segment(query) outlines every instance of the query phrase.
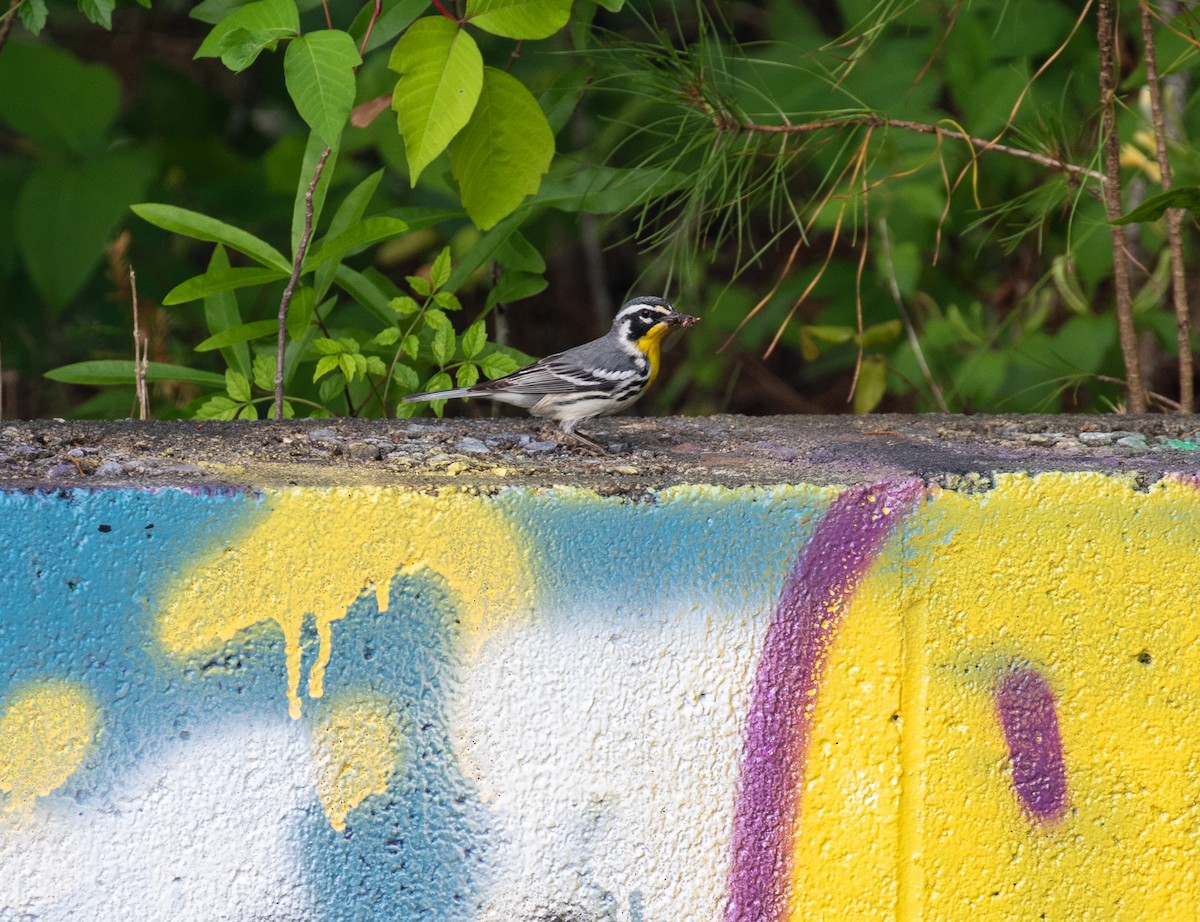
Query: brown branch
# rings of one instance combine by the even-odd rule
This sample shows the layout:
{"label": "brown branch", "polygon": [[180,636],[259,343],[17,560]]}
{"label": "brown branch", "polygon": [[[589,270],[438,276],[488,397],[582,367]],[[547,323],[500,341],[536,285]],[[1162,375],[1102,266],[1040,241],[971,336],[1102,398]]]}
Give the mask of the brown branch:
{"label": "brown branch", "polygon": [[[1191,413],[1195,410],[1194,389],[1194,373],[1191,343],[1191,323],[1186,284],[1182,230],[1184,213],[1182,209],[1173,208],[1166,211],[1168,242],[1172,271],[1172,293],[1176,324],[1179,368],[1180,412]],[[1167,147],[1167,133],[1164,116],[1161,83],[1157,67],[1152,15],[1144,1],[1140,9],[1148,87],[1150,92],[1152,117],[1161,187],[1164,192],[1172,186],[1171,170]]]}
{"label": "brown branch", "polygon": [[462,22],[446,8],[440,0],[431,0],[432,3],[442,16],[460,24]]}
{"label": "brown branch", "polygon": [[964,141],[985,151],[994,151],[1030,161],[1049,168],[1060,170],[1072,176],[1094,180],[1102,185],[1106,182],[1106,176],[1099,172],[1049,156],[999,143],[940,126],[906,120],[887,118],[873,113],[790,125],[765,125],[748,121],[738,121],[720,117],[714,121],[719,130],[732,130],[767,134],[778,133],[791,134],[810,133],[832,128],[857,126],[893,128],[954,139]]}
{"label": "brown branch", "polygon": [[304,229],[294,255],[291,274],[282,296],[278,313],[277,358],[275,381],[274,419],[280,422],[283,417],[284,363],[287,330],[286,325],[288,308],[300,276],[305,255],[313,233],[313,219],[314,215],[313,196],[332,148],[326,147],[321,154],[305,194],[305,218]]}
{"label": "brown branch", "polygon": [[1119,335],[1125,365],[1128,409],[1135,413],[1145,413],[1149,407],[1143,383],[1133,314],[1129,263],[1124,228],[1114,223],[1122,214],[1120,179],[1120,145],[1115,115],[1115,30],[1112,13],[1112,0],[1099,0],[1097,8],[1097,28],[1099,55],[1099,85],[1102,116],[1102,136],[1106,181],[1103,185],[1103,199],[1110,224],[1113,258],[1113,274]]}
{"label": "brown branch", "polygon": [[382,11],[382,0],[374,0],[373,10],[362,39],[359,49],[360,58],[365,55],[366,49],[369,39],[374,27],[381,15]]}

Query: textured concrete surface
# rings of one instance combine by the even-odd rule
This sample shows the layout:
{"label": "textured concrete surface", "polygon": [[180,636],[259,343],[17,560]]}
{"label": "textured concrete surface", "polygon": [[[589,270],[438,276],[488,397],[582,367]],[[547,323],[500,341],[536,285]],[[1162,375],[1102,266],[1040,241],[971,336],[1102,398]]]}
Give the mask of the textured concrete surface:
{"label": "textured concrete surface", "polygon": [[255,425],[23,423],[0,428],[0,920],[486,920],[490,922],[859,919],[1131,919],[1191,917],[1200,903],[1195,857],[1200,846],[1200,565],[1200,421],[1162,417],[613,420],[593,430],[621,453],[603,458],[556,447],[526,421]]}

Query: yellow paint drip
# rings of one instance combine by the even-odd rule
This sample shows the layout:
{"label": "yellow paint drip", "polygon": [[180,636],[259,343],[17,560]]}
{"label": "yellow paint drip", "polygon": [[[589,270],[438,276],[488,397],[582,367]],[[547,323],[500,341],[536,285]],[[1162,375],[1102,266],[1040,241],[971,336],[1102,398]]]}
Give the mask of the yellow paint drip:
{"label": "yellow paint drip", "polygon": [[56,680],[30,686],[12,697],[0,721],[0,790],[8,795],[6,810],[26,809],[39,797],[46,796],[61,786],[77,770],[93,743],[100,724],[99,710],[89,692],[78,684],[63,680]]}
{"label": "yellow paint drip", "polygon": [[166,652],[180,658],[211,649],[254,626],[275,623],[284,635],[290,716],[300,718],[301,640],[305,618],[313,617],[319,641],[318,654],[309,671],[308,696],[317,699],[323,694],[325,670],[332,652],[332,627],[365,591],[373,591],[381,611],[388,608],[390,582],[394,576],[430,570],[443,578],[454,599],[461,630],[468,639],[516,615],[527,598],[530,584],[524,540],[491,499],[459,493],[428,495],[397,489],[358,488],[326,489],[299,488],[267,493],[263,517],[234,543],[216,548],[198,561],[169,592],[159,616],[159,637]]}
{"label": "yellow paint drip", "polygon": [[331,827],[340,832],[345,830],[347,816],[369,796],[386,792],[390,778],[402,766],[403,718],[396,704],[383,697],[367,695],[335,703],[324,718],[319,721],[312,738],[312,749],[317,771],[317,792]]}

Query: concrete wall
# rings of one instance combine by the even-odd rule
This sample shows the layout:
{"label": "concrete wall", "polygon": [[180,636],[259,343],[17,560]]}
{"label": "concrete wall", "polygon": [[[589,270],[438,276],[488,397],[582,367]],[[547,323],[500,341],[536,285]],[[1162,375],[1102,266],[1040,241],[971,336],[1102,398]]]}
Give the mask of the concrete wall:
{"label": "concrete wall", "polygon": [[906,476],[862,486],[671,487],[634,501],[566,488],[478,492],[369,486],[242,490],[113,488],[0,491],[0,920],[567,920],[1052,919],[1194,918],[1200,910],[1200,480],[1170,475],[1146,487],[1118,473],[998,474],[991,489],[955,493]]}

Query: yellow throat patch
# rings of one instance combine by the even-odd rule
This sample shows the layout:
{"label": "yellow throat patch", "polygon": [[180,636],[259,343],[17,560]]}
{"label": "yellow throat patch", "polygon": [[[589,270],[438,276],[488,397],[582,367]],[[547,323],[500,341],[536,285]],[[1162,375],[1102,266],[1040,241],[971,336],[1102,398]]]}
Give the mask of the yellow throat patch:
{"label": "yellow throat patch", "polygon": [[647,386],[655,380],[659,371],[661,342],[670,328],[669,324],[660,321],[635,342],[636,347],[648,357],[650,372]]}

